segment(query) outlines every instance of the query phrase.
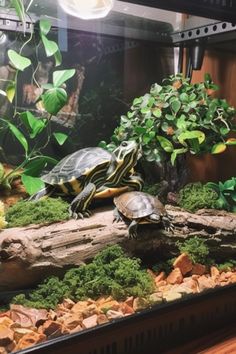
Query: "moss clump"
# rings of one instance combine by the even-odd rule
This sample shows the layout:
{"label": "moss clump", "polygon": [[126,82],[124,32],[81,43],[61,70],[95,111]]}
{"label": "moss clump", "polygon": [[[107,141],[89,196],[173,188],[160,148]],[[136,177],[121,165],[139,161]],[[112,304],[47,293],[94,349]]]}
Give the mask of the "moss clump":
{"label": "moss clump", "polygon": [[203,239],[196,236],[194,237],[189,239],[183,242],[177,242],[177,245],[181,253],[185,253],[189,256],[193,263],[195,263],[208,264],[209,260],[208,258],[209,252],[209,250],[206,244],[204,239]]}
{"label": "moss clump", "polygon": [[97,255],[91,263],[75,268],[71,269],[67,272],[62,280],[56,277],[49,277],[32,292],[27,297],[22,294],[17,296],[13,299],[13,303],[21,304],[25,306],[39,308],[53,308],[66,297],[76,300],[81,300],[89,297],[95,299],[102,295],[111,295],[116,299],[122,299],[128,296],[143,296],[150,294],[154,291],[154,283],[152,278],[146,271],[141,268],[141,260],[136,258],[130,258],[126,256],[120,246],[114,245],[106,248]]}
{"label": "moss clump", "polygon": [[223,271],[225,272],[230,271],[235,268],[236,268],[236,260],[231,259],[224,263],[216,264],[216,267],[220,270],[218,271]]}
{"label": "moss clump", "polygon": [[200,182],[196,183],[193,183],[187,184],[184,188],[180,190],[179,195],[179,203],[180,207],[186,209],[186,210],[191,212],[195,212],[200,209],[205,208],[209,208],[216,209],[217,207],[218,194],[212,189],[206,185],[201,184]]}
{"label": "moss clump", "polygon": [[8,209],[6,213],[6,219],[8,223],[8,227],[25,226],[31,224],[44,224],[69,219],[68,207],[68,203],[64,201],[60,198],[55,199],[51,198],[46,198],[36,201],[21,201],[17,203]]}
{"label": "moss clump", "polygon": [[172,271],[173,267],[173,264],[176,258],[170,258],[172,259],[167,259],[167,260],[156,264],[152,266],[152,270],[156,273],[159,273],[163,271],[166,273],[164,274],[168,274]]}

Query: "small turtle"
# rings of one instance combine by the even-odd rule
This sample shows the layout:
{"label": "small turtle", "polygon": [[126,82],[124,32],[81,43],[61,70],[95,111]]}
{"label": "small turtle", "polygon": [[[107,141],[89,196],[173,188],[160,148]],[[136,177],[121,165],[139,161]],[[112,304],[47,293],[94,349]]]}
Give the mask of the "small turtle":
{"label": "small turtle", "polygon": [[138,224],[145,223],[158,223],[162,222],[166,230],[171,231],[173,228],[169,217],[163,204],[159,200],[158,198],[143,192],[139,191],[130,191],[132,192],[127,192],[115,197],[114,199],[114,203],[116,207],[114,211],[114,221],[119,221],[123,219],[127,220],[131,220],[131,222],[128,229],[130,238],[137,238],[137,228]]}
{"label": "small turtle", "polygon": [[29,200],[37,200],[44,196],[55,195],[68,195],[74,196],[69,209],[70,215],[75,218],[87,216],[91,214],[88,208],[93,198],[97,197],[107,197],[125,189],[132,190],[142,189],[142,179],[134,174],[133,169],[140,154],[140,150],[138,144],[134,141],[123,141],[112,153],[100,147],[90,147],[79,150],[65,157],[48,173],[40,178],[45,182],[45,187],[30,198]]}

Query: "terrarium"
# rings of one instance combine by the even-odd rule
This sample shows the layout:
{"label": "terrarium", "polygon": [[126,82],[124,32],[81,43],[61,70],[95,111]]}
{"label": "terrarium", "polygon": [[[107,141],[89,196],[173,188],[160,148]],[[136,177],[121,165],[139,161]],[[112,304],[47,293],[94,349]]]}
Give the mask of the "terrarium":
{"label": "terrarium", "polygon": [[236,104],[234,94],[235,5],[230,1],[120,1],[116,0],[66,1],[13,0],[0,2],[0,267],[0,352],[71,353],[154,353],[176,347],[184,340],[233,322],[235,316],[236,248],[236,170],[235,166],[236,138]]}

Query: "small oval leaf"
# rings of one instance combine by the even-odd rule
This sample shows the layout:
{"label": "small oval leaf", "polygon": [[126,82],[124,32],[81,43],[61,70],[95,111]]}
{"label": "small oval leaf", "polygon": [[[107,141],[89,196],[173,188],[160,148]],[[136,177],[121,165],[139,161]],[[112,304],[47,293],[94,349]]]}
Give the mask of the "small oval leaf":
{"label": "small oval leaf", "polygon": [[19,54],[15,51],[10,49],[9,51],[8,49],[8,56],[12,64],[17,70],[24,71],[27,67],[31,65],[31,60],[26,57],[23,56]]}
{"label": "small oval leaf", "polygon": [[70,69],[66,70],[62,70],[54,71],[53,74],[53,81],[54,87],[60,87],[61,85],[72,77],[73,77],[75,73],[75,69]]}
{"label": "small oval leaf", "polygon": [[53,135],[58,143],[59,145],[63,145],[68,138],[68,135],[67,135],[63,133],[58,132],[54,132]]}
{"label": "small oval leaf", "polygon": [[212,148],[211,153],[214,154],[218,154],[224,152],[226,149],[226,144],[222,143],[219,143],[215,144]]}

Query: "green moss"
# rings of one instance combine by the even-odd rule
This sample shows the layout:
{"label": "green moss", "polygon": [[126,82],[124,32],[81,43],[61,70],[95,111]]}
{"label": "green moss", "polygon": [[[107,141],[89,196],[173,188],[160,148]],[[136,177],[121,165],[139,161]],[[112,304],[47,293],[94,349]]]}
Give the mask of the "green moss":
{"label": "green moss", "polygon": [[95,299],[102,295],[111,295],[116,299],[122,299],[128,296],[144,296],[150,294],[154,291],[154,283],[152,278],[146,271],[141,268],[141,263],[140,259],[127,257],[119,245],[114,245],[106,248],[97,255],[91,263],[75,268],[71,269],[67,272],[62,280],[56,277],[52,277],[48,278],[26,297],[25,295],[19,295],[14,298],[13,302],[26,306],[40,308],[54,308],[63,298],[68,297],[74,300],[81,300],[89,297]]}
{"label": "green moss", "polygon": [[208,264],[209,260],[208,258],[209,252],[209,250],[206,244],[205,245],[205,240],[199,237],[195,236],[195,237],[189,239],[183,242],[177,242],[177,245],[181,253],[187,253],[194,264],[195,263]]}
{"label": "green moss", "polygon": [[236,268],[236,260],[231,259],[224,263],[216,264],[217,268],[221,271],[226,271],[224,272],[230,271],[235,268]]}
{"label": "green moss", "polygon": [[160,183],[154,183],[156,184],[148,185],[150,184],[145,184],[143,188],[143,192],[145,192],[154,196],[160,195],[159,194],[162,188],[162,184]]}
{"label": "green moss", "polygon": [[180,190],[179,195],[179,203],[180,207],[185,209],[191,212],[194,212],[200,209],[205,208],[213,208],[213,209],[217,208],[217,206],[218,194],[212,189],[206,185],[204,185],[199,182],[197,183],[193,183],[187,184],[184,188]]}
{"label": "green moss", "polygon": [[8,223],[8,227],[25,226],[31,224],[41,224],[50,223],[58,221],[65,220],[69,218],[68,208],[68,204],[60,198],[55,199],[51,198],[47,198],[37,201],[21,201],[17,203],[8,209],[6,213],[6,220]]}

